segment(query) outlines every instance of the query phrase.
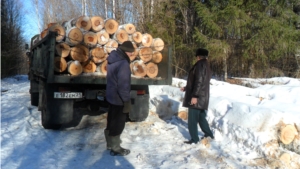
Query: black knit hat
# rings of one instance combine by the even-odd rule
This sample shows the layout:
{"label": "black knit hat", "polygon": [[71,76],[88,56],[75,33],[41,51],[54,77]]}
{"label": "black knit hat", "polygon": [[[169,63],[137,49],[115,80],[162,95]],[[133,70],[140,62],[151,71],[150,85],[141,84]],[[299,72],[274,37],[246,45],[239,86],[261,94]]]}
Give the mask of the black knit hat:
{"label": "black knit hat", "polygon": [[119,48],[125,52],[134,52],[135,49],[131,41],[126,41],[124,42],[123,42]]}
{"label": "black knit hat", "polygon": [[196,58],[198,56],[206,56],[207,58],[208,54],[208,50],[202,48],[198,48],[196,51],[196,56],[195,54]]}

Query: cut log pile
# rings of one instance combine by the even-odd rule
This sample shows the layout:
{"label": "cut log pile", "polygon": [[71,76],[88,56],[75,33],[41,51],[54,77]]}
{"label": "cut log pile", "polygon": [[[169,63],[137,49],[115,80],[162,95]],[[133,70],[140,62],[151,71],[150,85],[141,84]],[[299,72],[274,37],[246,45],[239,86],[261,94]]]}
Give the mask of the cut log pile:
{"label": "cut log pile", "polygon": [[56,73],[62,74],[79,75],[82,73],[90,73],[99,72],[106,75],[106,68],[107,62],[106,60],[110,53],[125,41],[131,41],[135,49],[134,55],[130,57],[130,65],[133,76],[140,77],[156,78],[159,70],[157,64],[161,63],[162,57],[161,51],[164,49],[164,43],[162,39],[158,38],[153,38],[151,34],[139,32],[133,24],[129,23],[120,25],[116,20],[111,18],[105,19],[99,16],[94,16],[90,17],[86,16],[82,16],[66,21],[61,24],[57,23],[49,23],[47,28],[39,34],[43,39],[50,31],[57,32],[56,41],[56,48],[55,67],[54,69]]}

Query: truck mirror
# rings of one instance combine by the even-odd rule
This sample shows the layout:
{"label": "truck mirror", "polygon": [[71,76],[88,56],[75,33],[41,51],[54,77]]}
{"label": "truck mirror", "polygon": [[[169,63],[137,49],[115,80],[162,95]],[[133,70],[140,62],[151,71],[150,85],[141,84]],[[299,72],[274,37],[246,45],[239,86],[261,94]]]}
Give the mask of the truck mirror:
{"label": "truck mirror", "polygon": [[25,44],[25,49],[28,50],[29,49],[29,45],[27,44]]}

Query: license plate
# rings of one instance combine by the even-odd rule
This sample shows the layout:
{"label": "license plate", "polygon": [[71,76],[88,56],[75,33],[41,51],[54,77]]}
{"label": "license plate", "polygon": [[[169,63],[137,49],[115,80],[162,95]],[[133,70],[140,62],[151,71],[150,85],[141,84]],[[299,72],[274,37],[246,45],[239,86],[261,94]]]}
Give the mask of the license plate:
{"label": "license plate", "polygon": [[82,98],[82,93],[80,92],[54,92],[54,98],[68,99],[69,98],[73,99],[74,98]]}

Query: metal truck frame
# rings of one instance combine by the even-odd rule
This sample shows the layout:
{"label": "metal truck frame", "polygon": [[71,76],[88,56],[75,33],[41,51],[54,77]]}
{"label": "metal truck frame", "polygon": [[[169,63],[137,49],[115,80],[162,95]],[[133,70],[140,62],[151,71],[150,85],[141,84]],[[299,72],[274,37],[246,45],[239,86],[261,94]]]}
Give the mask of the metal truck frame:
{"label": "metal truck frame", "polygon": [[[56,55],[56,40],[55,42],[56,33],[50,31],[48,35],[36,43],[39,35],[34,36],[31,40],[31,46],[30,50],[27,54],[29,58],[29,71],[28,76],[30,83],[31,105],[38,106],[38,110],[41,111],[41,123],[45,129],[60,129],[63,124],[66,124],[71,122],[76,114],[74,110],[78,108],[85,108],[89,111],[97,112],[99,114],[107,112],[108,104],[105,98],[106,82],[106,76],[96,75],[92,73],[87,74],[81,74],[76,76],[67,74],[59,74],[54,71],[54,58]],[[149,111],[149,92],[148,85],[171,85],[172,81],[171,67],[172,51],[171,46],[165,46],[162,52],[163,58],[162,60],[158,65],[159,72],[157,78],[139,78],[131,77],[131,98],[132,110],[129,114],[129,120],[138,122],[144,120],[147,118]]]}

